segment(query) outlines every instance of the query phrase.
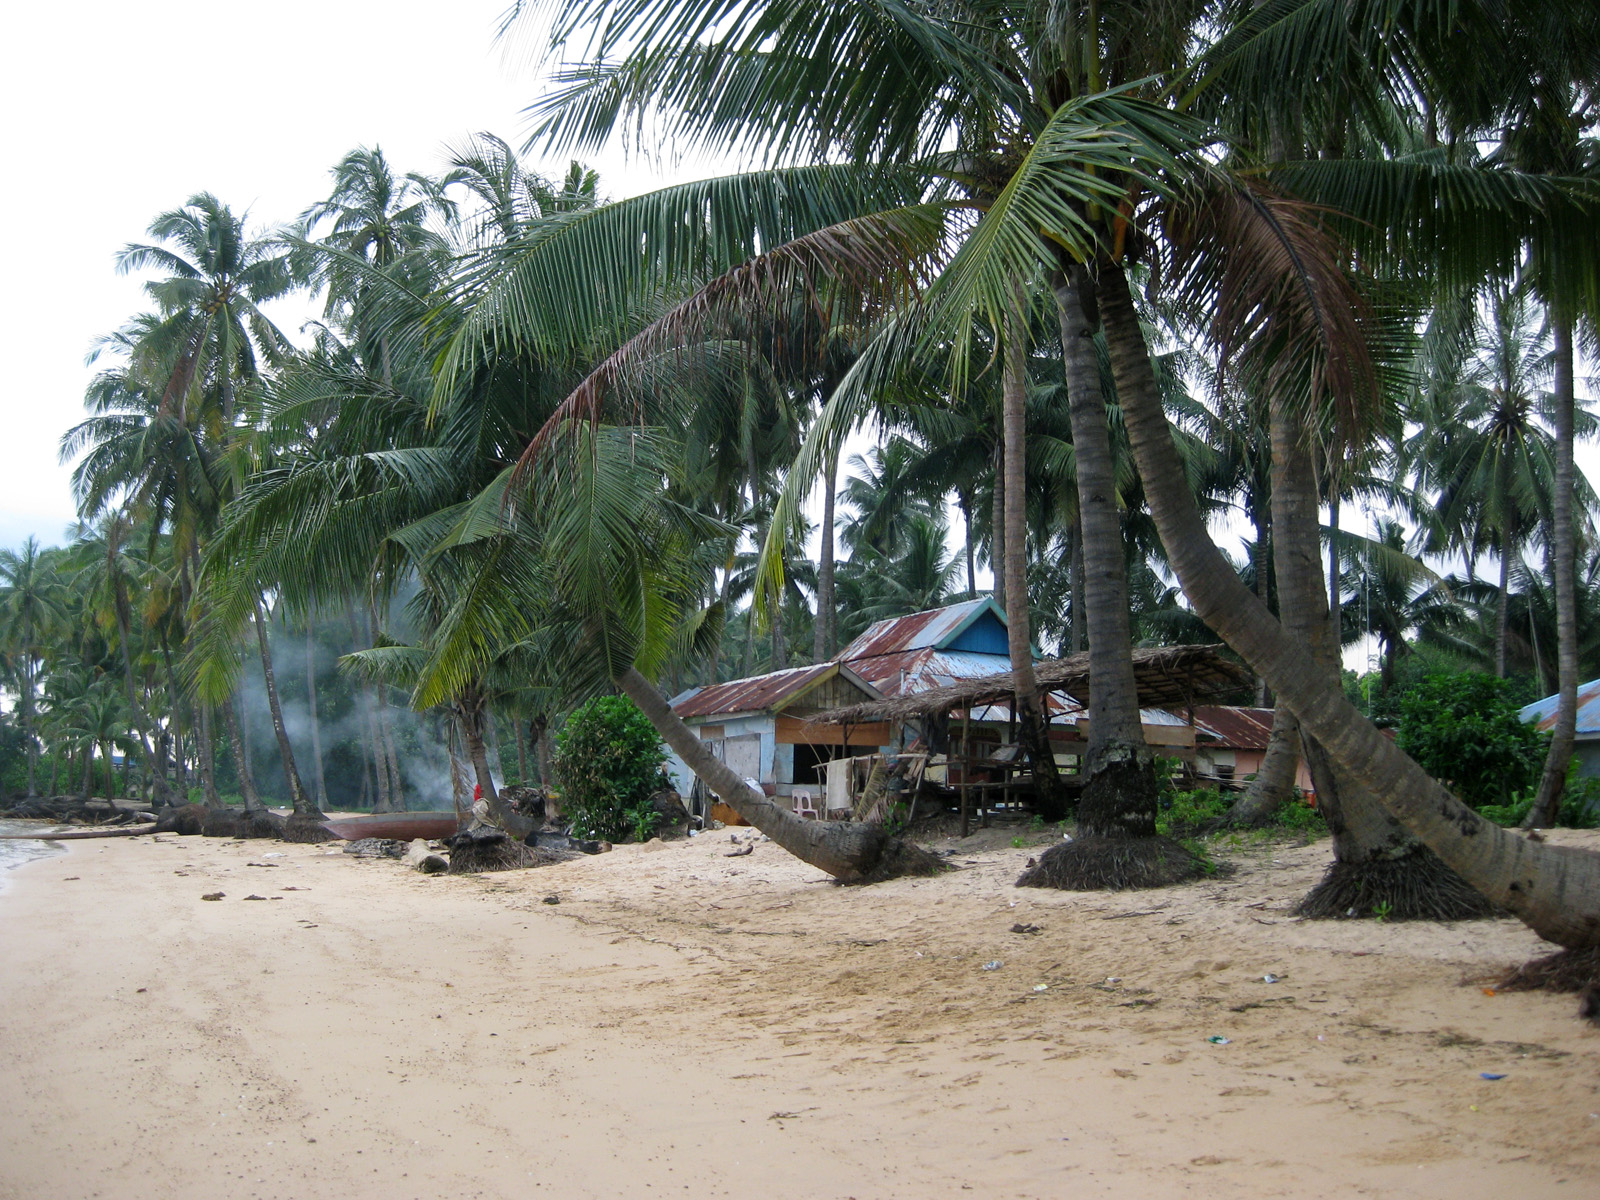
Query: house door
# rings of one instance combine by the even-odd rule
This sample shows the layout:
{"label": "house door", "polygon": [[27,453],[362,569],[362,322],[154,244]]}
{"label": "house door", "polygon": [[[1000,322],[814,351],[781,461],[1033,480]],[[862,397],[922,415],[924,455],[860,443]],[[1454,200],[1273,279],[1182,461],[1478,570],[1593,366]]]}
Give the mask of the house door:
{"label": "house door", "polygon": [[762,779],[761,770],[760,736],[752,735],[725,738],[723,761],[739,778]]}

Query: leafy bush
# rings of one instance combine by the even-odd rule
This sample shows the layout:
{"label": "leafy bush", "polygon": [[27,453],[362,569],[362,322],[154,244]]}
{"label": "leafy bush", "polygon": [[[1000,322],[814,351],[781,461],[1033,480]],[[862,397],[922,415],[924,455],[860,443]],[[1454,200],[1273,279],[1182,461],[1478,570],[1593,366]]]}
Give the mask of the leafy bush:
{"label": "leafy bush", "polygon": [[1180,838],[1190,837],[1226,815],[1233,803],[1233,797],[1214,788],[1205,788],[1192,791],[1171,791],[1164,797],[1156,818],[1157,833],[1162,836]]}
{"label": "leafy bush", "polygon": [[653,793],[671,784],[663,768],[666,758],[660,737],[643,713],[627,697],[607,696],[592,699],[572,714],[556,737],[555,772],[561,786],[561,803],[577,836],[615,841],[646,840],[654,833],[657,815],[648,802]]}
{"label": "leafy bush", "polygon": [[[1576,761],[1569,772],[1568,782],[1554,822],[1557,827],[1588,829],[1600,827],[1600,778],[1576,778]],[[1504,827],[1518,827],[1526,817],[1536,797],[1536,789],[1528,789],[1504,805],[1485,805],[1478,811],[1486,818]]]}
{"label": "leafy bush", "polygon": [[1519,719],[1515,684],[1483,673],[1431,674],[1407,690],[1399,699],[1398,745],[1434,777],[1448,784],[1463,801],[1474,807],[1511,805],[1519,794],[1537,785],[1549,737]]}

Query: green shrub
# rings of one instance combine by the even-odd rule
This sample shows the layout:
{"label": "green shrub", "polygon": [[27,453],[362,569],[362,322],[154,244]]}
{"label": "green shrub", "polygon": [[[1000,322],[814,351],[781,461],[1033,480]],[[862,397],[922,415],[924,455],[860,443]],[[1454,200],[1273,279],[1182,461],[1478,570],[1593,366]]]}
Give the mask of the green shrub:
{"label": "green shrub", "polygon": [[1211,823],[1224,817],[1232,806],[1233,797],[1215,788],[1203,788],[1192,791],[1172,791],[1165,796],[1157,815],[1157,831],[1160,835],[1181,839],[1194,836]]}
{"label": "green shrub", "polygon": [[1430,774],[1446,784],[1465,802],[1475,808],[1512,805],[1519,793],[1537,786],[1549,737],[1519,719],[1515,684],[1484,673],[1431,674],[1407,690],[1399,699],[1397,743]]}
{"label": "green shrub", "polygon": [[578,836],[613,841],[646,840],[654,833],[657,815],[648,803],[651,794],[671,784],[663,768],[666,758],[661,740],[646,716],[626,696],[595,697],[573,713],[556,737],[555,772],[560,783],[562,807]]}
{"label": "green shrub", "polygon": [[[1576,777],[1576,761],[1569,772],[1567,787],[1553,823],[1558,827],[1589,829],[1600,827],[1600,779]],[[1536,789],[1528,789],[1503,805],[1485,805],[1478,810],[1482,816],[1504,827],[1519,827],[1531,809],[1536,796]]]}

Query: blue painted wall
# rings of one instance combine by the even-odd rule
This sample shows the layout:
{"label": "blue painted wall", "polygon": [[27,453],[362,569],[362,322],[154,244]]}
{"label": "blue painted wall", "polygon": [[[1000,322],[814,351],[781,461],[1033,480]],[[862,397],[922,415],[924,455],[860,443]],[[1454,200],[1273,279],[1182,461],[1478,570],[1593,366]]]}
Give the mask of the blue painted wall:
{"label": "blue painted wall", "polygon": [[968,628],[964,630],[944,648],[971,652],[1004,655],[1008,654],[1007,630],[992,611],[985,610]]}

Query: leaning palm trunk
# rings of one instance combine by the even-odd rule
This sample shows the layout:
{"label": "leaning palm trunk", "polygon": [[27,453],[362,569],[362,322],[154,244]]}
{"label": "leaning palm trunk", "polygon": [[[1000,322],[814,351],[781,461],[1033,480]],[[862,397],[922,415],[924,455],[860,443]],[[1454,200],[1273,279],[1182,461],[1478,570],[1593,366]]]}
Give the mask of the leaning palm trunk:
{"label": "leaning palm trunk", "polygon": [[258,603],[253,614],[271,720],[295,816],[314,816],[319,822],[325,816],[315,809],[309,798],[299,775],[283,717],[277,689],[272,655],[267,633],[265,617]]}
{"label": "leaning palm trunk", "polygon": [[1144,739],[1132,661],[1125,560],[1108,425],[1093,338],[1095,324],[1086,309],[1088,275],[1081,267],[1070,267],[1056,279],[1055,293],[1061,330],[1070,419],[1075,455],[1086,594],[1082,597],[1088,634],[1091,679],[1088,739],[1078,811],[1078,840],[1053,847],[1018,882],[1023,885],[1084,890],[1165,886],[1203,873],[1199,860],[1175,842],[1157,836],[1155,825],[1159,793],[1154,763]]}
{"label": "leaning palm trunk", "polygon": [[1313,658],[1246,589],[1214,543],[1186,485],[1126,279],[1120,268],[1104,271],[1100,283],[1101,309],[1125,422],[1151,510],[1171,564],[1197,614],[1270,683],[1338,767],[1383,796],[1395,815],[1449,866],[1493,902],[1511,911],[1541,936],[1565,947],[1579,949],[1600,945],[1600,854],[1531,841],[1491,824],[1460,802],[1366,720],[1337,690],[1327,687]]}
{"label": "leaning palm trunk", "polygon": [[731,768],[718,759],[673,711],[660,690],[631,666],[615,678],[618,686],[636,704],[684,763],[739,815],[797,858],[828,873],[841,883],[870,883],[902,875],[927,875],[943,870],[943,862],[927,852],[886,832],[882,825],[851,822],[825,822],[802,819],[744,783]]}
{"label": "leaning palm trunk", "polygon": [[1574,481],[1574,371],[1571,322],[1559,304],[1553,308],[1553,334],[1556,462],[1555,492],[1553,500],[1551,553],[1556,597],[1558,656],[1558,703],[1552,737],[1535,801],[1524,822],[1529,828],[1555,824],[1563,796],[1575,738],[1579,662],[1574,571],[1575,548],[1572,516]]}
{"label": "leaning palm trunk", "polygon": [[1250,785],[1230,809],[1223,823],[1229,826],[1244,828],[1257,827],[1268,823],[1281,807],[1292,796],[1300,759],[1300,734],[1299,723],[1289,708],[1280,701],[1275,705],[1273,722],[1265,755]]}
{"label": "leaning palm trunk", "polygon": [[258,603],[254,615],[271,719],[284,771],[290,792],[293,811],[284,823],[282,834],[284,840],[302,843],[315,843],[333,840],[337,837],[323,825],[327,817],[308,795],[300,778],[282,714],[264,615]]}
{"label": "leaning palm trunk", "polygon": [[[1461,919],[1491,915],[1492,907],[1403,826],[1360,781],[1332,762],[1314,737],[1306,737],[1305,746],[1319,807],[1332,834],[1334,860],[1322,881],[1305,896],[1296,910],[1300,916],[1326,918],[1365,917],[1380,913],[1392,919]],[[1304,424],[1281,389],[1274,389],[1270,407],[1271,451],[1271,513],[1275,547],[1274,564],[1282,629],[1313,651],[1322,687],[1341,691],[1338,627],[1331,615],[1321,569],[1318,489]]]}
{"label": "leaning palm trunk", "polygon": [[1001,565],[1005,584],[1008,651],[1013,676],[1018,738],[1032,768],[1038,811],[1049,819],[1059,819],[1066,811],[1065,799],[1049,734],[1049,720],[1044,698],[1034,671],[1027,578],[1026,455],[1027,326],[1019,296],[1018,312],[1013,316],[1004,351],[1002,433],[1004,489],[1003,500],[1004,551]]}

